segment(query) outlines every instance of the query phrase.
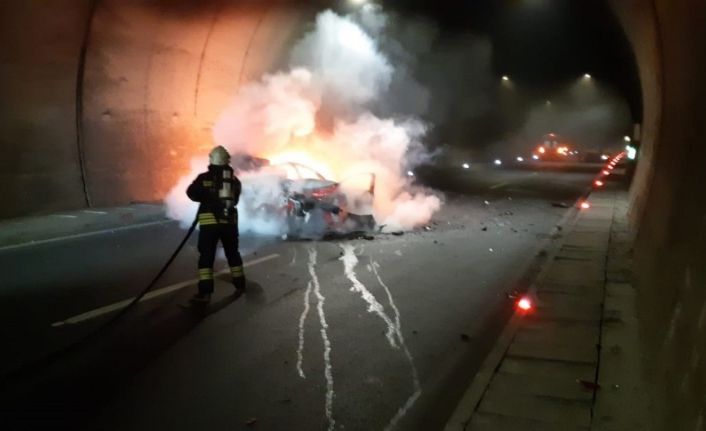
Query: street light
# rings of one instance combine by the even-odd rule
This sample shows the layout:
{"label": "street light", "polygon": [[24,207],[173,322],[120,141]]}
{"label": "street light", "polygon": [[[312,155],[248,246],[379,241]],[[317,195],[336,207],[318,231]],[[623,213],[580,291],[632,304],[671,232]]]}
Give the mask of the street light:
{"label": "street light", "polygon": [[463,163],[462,165],[463,169],[468,169],[470,168],[470,164],[468,163]]}
{"label": "street light", "polygon": [[501,79],[504,81],[506,81],[506,82],[510,80],[510,79],[507,75],[503,75]]}
{"label": "street light", "polygon": [[589,80],[592,78],[591,74],[587,73],[586,72],[583,76],[584,79]]}
{"label": "street light", "polygon": [[630,136],[626,136],[628,135],[624,136],[624,138],[623,138],[626,143],[630,143],[631,141],[631,140]]}

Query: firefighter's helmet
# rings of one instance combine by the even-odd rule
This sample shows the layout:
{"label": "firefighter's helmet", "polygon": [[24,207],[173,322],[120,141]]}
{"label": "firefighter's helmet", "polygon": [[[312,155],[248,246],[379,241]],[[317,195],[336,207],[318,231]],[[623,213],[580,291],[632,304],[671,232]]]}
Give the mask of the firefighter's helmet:
{"label": "firefighter's helmet", "polygon": [[230,155],[224,147],[219,145],[212,150],[209,155],[209,162],[211,165],[222,166],[227,166],[230,162]]}

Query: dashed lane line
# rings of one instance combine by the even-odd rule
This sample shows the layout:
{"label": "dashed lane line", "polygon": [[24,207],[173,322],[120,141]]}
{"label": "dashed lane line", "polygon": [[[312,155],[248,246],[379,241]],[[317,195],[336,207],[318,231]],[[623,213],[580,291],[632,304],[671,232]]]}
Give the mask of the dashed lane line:
{"label": "dashed lane line", "polygon": [[[132,297],[127,299],[73,316],[63,320],[52,323],[51,327],[58,327],[76,324],[102,316],[122,309],[128,306],[135,298]],[[140,302],[146,301],[196,284],[198,280],[194,279],[170,285],[147,293],[141,298]],[[244,263],[244,267],[253,266],[279,257],[279,254],[274,254],[252,260]],[[226,269],[216,273],[215,275],[220,275],[230,273],[230,269]]]}

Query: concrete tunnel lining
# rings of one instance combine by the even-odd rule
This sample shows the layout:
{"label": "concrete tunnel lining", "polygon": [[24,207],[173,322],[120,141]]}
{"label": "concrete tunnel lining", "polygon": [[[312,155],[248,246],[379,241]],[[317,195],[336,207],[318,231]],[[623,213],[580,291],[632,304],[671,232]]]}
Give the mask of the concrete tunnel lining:
{"label": "concrete tunnel lining", "polygon": [[[293,2],[264,1],[243,3],[217,0],[200,1],[197,6],[187,0],[145,2],[138,0],[97,0],[92,14],[92,1],[56,0],[51,2],[21,1],[0,3],[2,53],[0,115],[0,195],[5,197],[0,219],[84,207],[87,199],[97,207],[160,199],[187,167],[194,150],[204,151],[212,145],[210,127],[239,86],[282,64],[288,45],[305,27],[316,10],[294,6]],[[638,65],[643,97],[643,132],[638,169],[632,186],[631,219],[636,230],[635,263],[645,353],[654,397],[664,396],[670,401],[654,408],[655,423],[673,425],[675,429],[693,429],[706,404],[706,343],[701,323],[706,303],[706,228],[703,192],[706,128],[706,47],[706,8],[703,2],[675,2],[667,0],[609,0],[633,48]],[[677,326],[677,338],[667,341],[670,325]],[[81,70],[81,49],[86,45],[85,60]],[[77,76],[83,87],[77,92]],[[81,156],[85,172],[82,179]]]}
{"label": "concrete tunnel lining", "polygon": [[[278,67],[286,58],[287,48],[313,15],[315,9],[274,1],[251,3],[211,0],[195,4],[187,0],[148,2],[140,1],[98,0],[91,17],[93,1],[64,1],[47,4],[39,2],[4,3],[2,40],[8,45],[3,54],[4,95],[2,110],[7,113],[0,124],[2,177],[0,193],[9,198],[0,210],[0,219],[83,207],[88,202],[96,206],[119,205],[137,201],[159,201],[187,168],[193,154],[212,147],[211,128],[221,111],[240,86]],[[85,58],[81,69],[81,51],[85,43]]]}

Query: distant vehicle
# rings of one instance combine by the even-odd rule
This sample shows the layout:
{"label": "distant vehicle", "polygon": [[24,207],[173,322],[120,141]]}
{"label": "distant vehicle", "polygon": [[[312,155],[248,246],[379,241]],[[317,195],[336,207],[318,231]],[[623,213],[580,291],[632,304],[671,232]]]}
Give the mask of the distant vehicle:
{"label": "distant vehicle", "polygon": [[326,178],[314,169],[299,163],[289,162],[272,165],[269,160],[247,156],[239,156],[234,159],[233,165],[236,171],[251,171],[267,167],[269,175],[277,179],[284,201],[280,204],[261,204],[259,208],[270,215],[280,216],[286,219],[288,229],[287,236],[293,238],[310,235],[317,236],[332,232],[347,232],[353,230],[367,230],[375,228],[375,221],[372,215],[372,206],[374,194],[375,177],[373,173],[356,177],[354,181],[337,182]]}
{"label": "distant vehicle", "polygon": [[553,133],[550,133],[543,136],[533,152],[533,159],[541,161],[550,161],[559,162],[576,160],[579,153],[569,141]]}

